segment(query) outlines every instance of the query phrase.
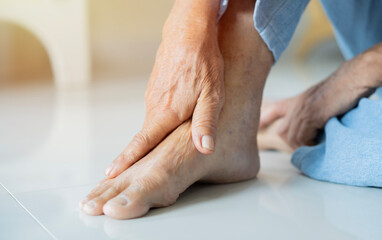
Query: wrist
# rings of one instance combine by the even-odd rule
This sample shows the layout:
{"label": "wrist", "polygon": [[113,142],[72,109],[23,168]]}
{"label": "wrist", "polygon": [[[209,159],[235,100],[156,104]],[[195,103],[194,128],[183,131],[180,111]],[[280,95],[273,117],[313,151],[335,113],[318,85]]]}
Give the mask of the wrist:
{"label": "wrist", "polygon": [[367,87],[372,88],[376,88],[382,86],[382,47],[382,46],[378,46],[378,45],[365,52],[360,55],[360,61],[362,61],[361,65],[365,75],[365,79],[368,79],[366,88]]}
{"label": "wrist", "polygon": [[162,33],[162,37],[165,38],[169,37],[172,38],[175,36],[178,37],[183,37],[186,39],[198,38],[207,34],[216,34],[216,25],[220,7],[220,0],[176,0],[168,18],[164,26]]}

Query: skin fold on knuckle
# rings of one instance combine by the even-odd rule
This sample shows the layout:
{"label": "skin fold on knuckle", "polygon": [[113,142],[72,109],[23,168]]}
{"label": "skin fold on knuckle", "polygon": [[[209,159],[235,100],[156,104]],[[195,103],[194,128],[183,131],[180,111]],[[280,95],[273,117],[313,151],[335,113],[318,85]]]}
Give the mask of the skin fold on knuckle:
{"label": "skin fold on knuckle", "polygon": [[119,156],[118,155],[116,159],[115,159],[113,163],[116,164],[120,164],[126,162],[127,151],[129,150],[124,150]]}
{"label": "skin fold on knuckle", "polygon": [[221,65],[220,63],[220,59],[214,58],[209,58],[207,59],[203,57],[196,64],[197,75],[201,86],[204,87],[211,87],[218,88],[224,84],[222,79],[224,78],[223,67],[222,63]]}
{"label": "skin fold on knuckle", "polygon": [[134,140],[132,142],[133,147],[139,147],[143,145],[150,145],[151,143],[150,137],[144,132],[140,131],[142,132],[139,132],[139,133],[135,135]]}
{"label": "skin fold on knuckle", "polygon": [[146,139],[147,140],[151,142],[156,142],[162,138],[168,131],[168,129],[172,127],[170,126],[177,123],[176,117],[174,116],[175,114],[176,113],[171,110],[167,110],[162,113],[166,113],[157,115],[154,121],[150,121],[150,124],[147,124],[144,129],[141,132]]}
{"label": "skin fold on knuckle", "polygon": [[125,150],[121,155],[121,156],[120,160],[121,159],[119,163],[124,164],[131,164],[134,160],[138,159],[138,155],[136,151],[132,150],[128,149],[130,150]]}
{"label": "skin fold on knuckle", "polygon": [[192,129],[193,127],[194,131],[202,135],[205,134],[213,134],[215,131],[215,120],[207,117],[200,117],[196,119],[195,120],[192,124]]}
{"label": "skin fold on knuckle", "polygon": [[176,125],[178,125],[191,117],[193,109],[195,108],[195,104],[180,104],[175,106],[168,112],[170,113],[168,116],[168,121],[173,123]]}
{"label": "skin fold on knuckle", "polygon": [[204,88],[199,98],[199,101],[202,102],[207,103],[209,108],[212,110],[217,110],[221,109],[224,104],[225,98],[225,94],[224,87],[220,86],[213,85],[209,85]]}
{"label": "skin fold on knuckle", "polygon": [[212,92],[209,100],[210,102],[210,107],[212,111],[220,111],[224,105],[225,97],[224,93],[221,92],[217,90]]}

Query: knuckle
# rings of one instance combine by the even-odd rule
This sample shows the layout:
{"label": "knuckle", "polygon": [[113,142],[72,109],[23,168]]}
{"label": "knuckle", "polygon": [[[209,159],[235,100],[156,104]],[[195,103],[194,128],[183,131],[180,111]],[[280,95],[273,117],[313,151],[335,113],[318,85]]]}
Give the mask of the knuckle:
{"label": "knuckle", "polygon": [[124,164],[127,163],[128,163],[134,159],[136,155],[135,156],[134,152],[130,151],[124,151],[121,155],[120,159],[120,163]]}
{"label": "knuckle", "polygon": [[125,161],[125,151],[123,151],[114,161],[114,163],[118,163],[117,164],[121,163]]}
{"label": "knuckle", "polygon": [[171,121],[169,122],[179,123],[184,121],[189,118],[191,114],[191,110],[187,108],[183,108],[182,110],[181,108],[177,111],[172,109],[168,111],[169,115],[168,113],[167,118]]}
{"label": "knuckle", "polygon": [[145,145],[149,145],[151,141],[150,140],[149,136],[147,134],[142,131],[140,132],[139,133],[135,135],[134,140],[134,142],[133,140],[135,146]]}
{"label": "knuckle", "polygon": [[191,113],[190,107],[188,106],[184,106],[172,104],[165,104],[167,105],[154,106],[154,108],[151,115],[148,119],[147,124],[146,132],[151,130],[154,129],[163,129],[164,126],[166,126],[171,123],[178,123],[182,122],[190,117]]}
{"label": "knuckle", "polygon": [[213,110],[214,111],[219,110],[223,107],[225,99],[225,95],[222,93],[218,91],[210,91],[206,97],[206,98],[209,108]]}
{"label": "knuckle", "polygon": [[198,119],[194,122],[193,127],[197,129],[202,128],[209,128],[207,129],[211,130],[215,129],[215,123],[212,119],[208,118],[200,118]]}
{"label": "knuckle", "polygon": [[218,102],[219,104],[223,104],[225,100],[225,93],[223,89],[223,91],[217,90],[215,95],[214,97],[217,103]]}

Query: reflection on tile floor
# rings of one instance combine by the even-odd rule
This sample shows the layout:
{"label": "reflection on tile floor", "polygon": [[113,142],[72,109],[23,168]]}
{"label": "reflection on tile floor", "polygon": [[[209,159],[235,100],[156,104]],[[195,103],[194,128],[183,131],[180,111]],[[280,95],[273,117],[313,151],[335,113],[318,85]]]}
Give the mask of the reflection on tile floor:
{"label": "reflection on tile floor", "polygon": [[31,237],[31,236],[35,239],[52,239],[51,235],[47,232],[43,228],[31,215],[30,216],[17,201],[0,185],[0,224],[0,239],[27,239]]}

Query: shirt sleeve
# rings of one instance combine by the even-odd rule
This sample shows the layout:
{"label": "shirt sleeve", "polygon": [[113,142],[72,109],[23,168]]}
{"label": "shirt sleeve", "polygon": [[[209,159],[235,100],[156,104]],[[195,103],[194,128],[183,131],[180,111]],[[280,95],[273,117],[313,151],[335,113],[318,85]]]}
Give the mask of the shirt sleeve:
{"label": "shirt sleeve", "polygon": [[257,0],[255,5],[254,14],[254,23],[255,27],[273,55],[275,62],[277,62],[289,43],[296,29],[298,23],[306,7],[310,0]]}

